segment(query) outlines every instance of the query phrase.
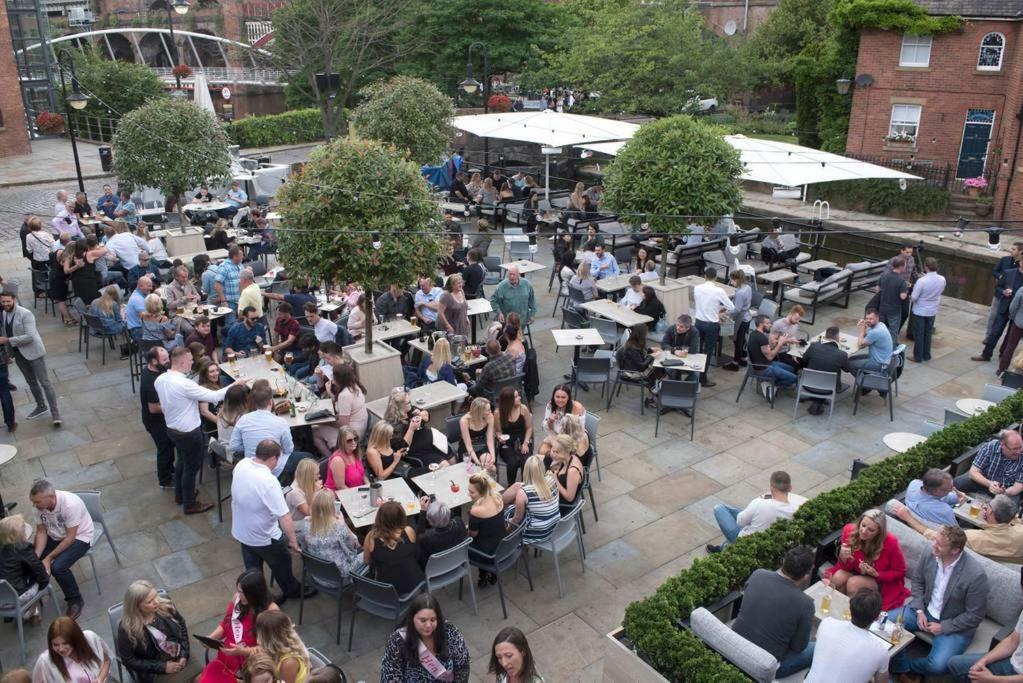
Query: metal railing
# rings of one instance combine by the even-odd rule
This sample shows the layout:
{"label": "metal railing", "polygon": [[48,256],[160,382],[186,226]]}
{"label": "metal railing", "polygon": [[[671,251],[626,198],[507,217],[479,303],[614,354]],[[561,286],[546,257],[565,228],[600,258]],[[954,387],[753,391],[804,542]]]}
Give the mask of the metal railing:
{"label": "metal railing", "polygon": [[79,139],[94,142],[110,143],[116,131],[119,119],[97,117],[75,113],[74,118],[75,132]]}
{"label": "metal railing", "polygon": [[[209,83],[244,83],[267,84],[285,84],[291,74],[284,70],[268,68],[220,67],[192,67],[192,75],[199,74],[205,75]],[[174,76],[170,67],[150,67],[162,79],[168,81],[174,81]],[[186,82],[192,78],[181,79]]]}
{"label": "metal railing", "polygon": [[248,43],[253,44],[264,36],[273,31],[273,25],[271,21],[245,21]]}
{"label": "metal railing", "polygon": [[922,177],[929,185],[951,189],[950,185],[954,178],[954,170],[951,164],[934,164],[930,162],[911,159],[896,159],[875,155],[858,154],[846,152],[845,156],[888,168],[901,171]]}

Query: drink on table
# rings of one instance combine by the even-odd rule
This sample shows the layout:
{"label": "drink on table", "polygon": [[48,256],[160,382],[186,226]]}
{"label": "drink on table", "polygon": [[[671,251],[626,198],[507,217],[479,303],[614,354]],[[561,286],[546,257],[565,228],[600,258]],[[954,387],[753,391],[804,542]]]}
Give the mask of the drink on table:
{"label": "drink on table", "polygon": [[687,346],[683,346],[679,348],[680,356],[684,358],[688,356],[689,351],[689,347]]}
{"label": "drink on table", "polygon": [[970,501],[969,516],[975,518],[979,516],[981,510],[981,506],[980,502],[976,499],[971,499]]}
{"label": "drink on table", "polygon": [[844,610],[842,616],[843,620],[851,620],[851,611],[849,607],[847,606]]}
{"label": "drink on table", "polygon": [[291,352],[287,352],[284,357],[285,362],[287,365],[291,365],[293,363],[294,359],[294,354]]}
{"label": "drink on table", "polygon": [[232,352],[228,354],[228,360],[229,364],[232,368],[233,370],[236,366],[236,354]]}
{"label": "drink on table", "polygon": [[265,359],[268,364],[272,362],[272,351],[269,345],[264,346],[264,355]]}
{"label": "drink on table", "polygon": [[463,352],[463,361],[466,363],[470,362],[470,361],[472,357],[471,350],[467,347],[466,347]]}
{"label": "drink on table", "polygon": [[829,585],[825,590],[821,600],[821,613],[826,616],[830,614],[830,610],[833,592],[834,589]]}

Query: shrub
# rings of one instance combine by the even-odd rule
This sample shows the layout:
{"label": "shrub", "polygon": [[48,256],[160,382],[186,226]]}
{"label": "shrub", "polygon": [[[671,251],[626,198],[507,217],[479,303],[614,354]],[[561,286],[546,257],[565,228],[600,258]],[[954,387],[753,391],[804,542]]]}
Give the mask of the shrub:
{"label": "shrub", "polygon": [[912,181],[908,183],[906,189],[902,190],[898,181],[890,179],[870,179],[868,180],[842,181],[821,184],[814,187],[813,192],[816,198],[826,199],[836,208],[859,210],[881,215],[924,216],[943,213],[950,199],[950,192],[944,188],[932,186],[923,181]]}
{"label": "shrub", "polygon": [[226,124],[227,132],[231,142],[245,148],[321,141],[324,135],[321,116],[318,109],[312,108],[286,112],[281,114],[264,116],[251,116]]}
{"label": "shrub", "polygon": [[910,450],[868,467],[849,485],[820,494],[799,508],[792,520],[779,520],[766,531],[741,537],[718,554],[694,560],[693,565],[667,581],[650,597],[631,604],[626,610],[624,624],[628,636],[641,656],[671,681],[738,681],[746,679],[737,669],[710,650],[693,633],[676,628],[677,620],[687,618],[696,607],[709,605],[741,587],[754,568],[777,567],[787,549],[800,544],[815,545],[820,539],[854,519],[859,512],[883,503],[904,489],[910,480],[920,476],[929,468],[948,466],[953,459],[989,438],[995,432],[1023,419],[1023,393],[1018,392],[989,410],[960,423],[947,426]]}
{"label": "shrub", "polygon": [[508,96],[503,94],[495,94],[490,97],[488,101],[488,107],[490,112],[497,113],[502,113],[509,112],[512,107],[512,103]]}

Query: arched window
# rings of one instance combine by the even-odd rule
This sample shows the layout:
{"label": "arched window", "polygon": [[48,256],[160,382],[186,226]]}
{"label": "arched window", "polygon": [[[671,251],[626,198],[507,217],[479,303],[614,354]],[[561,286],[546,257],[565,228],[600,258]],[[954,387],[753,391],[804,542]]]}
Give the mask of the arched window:
{"label": "arched window", "polygon": [[978,59],[977,68],[981,70],[991,70],[995,71],[1000,70],[1001,66],[1005,42],[1004,36],[999,33],[992,32],[985,35],[981,42]]}

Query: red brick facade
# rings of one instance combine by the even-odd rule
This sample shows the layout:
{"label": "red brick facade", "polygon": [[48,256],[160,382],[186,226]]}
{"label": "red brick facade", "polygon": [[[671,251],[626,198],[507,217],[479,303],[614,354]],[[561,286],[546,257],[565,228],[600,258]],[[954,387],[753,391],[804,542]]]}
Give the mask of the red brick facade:
{"label": "red brick facade", "polygon": [[758,25],[764,22],[770,12],[778,5],[778,0],[694,0],[693,4],[704,18],[709,28],[719,35],[727,35],[725,28],[729,21],[735,22],[736,30],[733,35],[752,34]]}
{"label": "red brick facade", "polygon": [[[0,120],[0,157],[4,157],[27,154],[31,152],[27,131],[26,118],[16,66],[13,59],[0,60]],[[13,54],[10,31],[6,11],[0,11],[0,54],[9,55]]]}
{"label": "red brick facade", "polygon": [[[967,177],[977,173],[963,172],[982,162],[986,173],[996,177],[994,209],[996,219],[1001,217],[1002,200],[1008,185],[1018,126],[1017,114],[1023,102],[1023,22],[976,19],[967,22],[960,31],[933,37],[927,66],[899,66],[904,42],[901,34],[883,31],[866,31],[862,33],[856,72],[856,77],[872,76],[873,84],[854,88],[847,144],[847,152],[927,162],[942,167],[950,165],[954,176]],[[990,110],[995,113],[987,151],[961,153],[969,110]],[[885,142],[884,137],[889,134],[894,105],[920,106],[919,126],[915,144]],[[981,41],[992,32],[1004,36],[1001,64],[998,70],[977,68]],[[1023,180],[1018,173],[1011,184],[1009,201],[1004,218],[1023,219]],[[1023,155],[1016,165],[1023,166]]]}

